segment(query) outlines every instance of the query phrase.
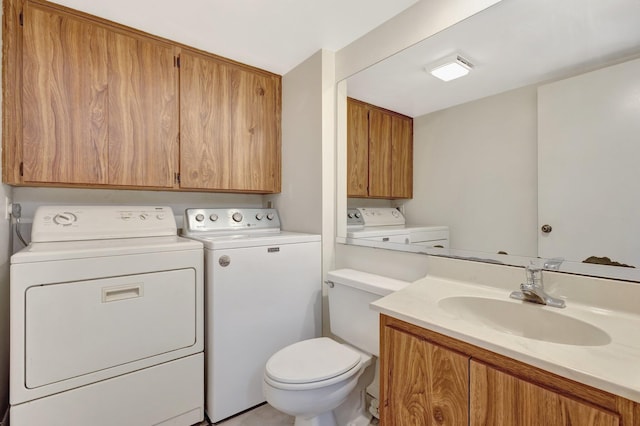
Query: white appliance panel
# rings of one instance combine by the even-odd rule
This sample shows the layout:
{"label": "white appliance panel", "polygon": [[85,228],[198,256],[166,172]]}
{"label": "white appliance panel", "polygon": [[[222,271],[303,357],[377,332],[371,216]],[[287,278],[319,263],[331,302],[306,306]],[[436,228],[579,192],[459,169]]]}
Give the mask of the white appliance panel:
{"label": "white appliance panel", "polygon": [[10,407],[10,421],[11,425],[84,426],[166,426],[192,425],[200,422],[204,416],[204,384],[202,376],[204,360],[204,353],[193,355],[109,379]]}
{"label": "white appliance panel", "polygon": [[252,247],[206,250],[207,294],[206,298],[208,367],[207,376],[207,412],[212,421],[216,422],[265,401],[262,392],[262,386],[264,367],[269,357],[278,350],[292,343],[320,335],[321,301],[321,246],[315,235],[317,241],[292,244],[280,244],[277,237],[272,237],[271,244]]}
{"label": "white appliance panel", "polygon": [[34,388],[191,346],[195,344],[197,328],[196,321],[196,270],[190,268],[184,269],[36,286],[27,288],[25,302],[25,353],[26,387]]}

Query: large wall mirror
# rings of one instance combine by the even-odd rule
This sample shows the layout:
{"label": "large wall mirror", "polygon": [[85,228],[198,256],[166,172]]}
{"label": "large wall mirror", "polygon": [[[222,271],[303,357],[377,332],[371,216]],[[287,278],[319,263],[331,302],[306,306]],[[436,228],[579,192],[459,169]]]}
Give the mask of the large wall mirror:
{"label": "large wall mirror", "polygon": [[[441,255],[468,257],[523,266],[532,258],[563,258],[559,271],[640,281],[640,2],[636,0],[564,0],[505,0],[347,79],[345,95],[413,118],[413,198],[384,201],[351,197],[339,207],[398,207],[403,211],[408,225],[448,225],[450,232],[449,249],[429,249],[400,244],[372,244],[379,247]],[[460,56],[472,65],[469,74],[446,83],[435,78],[428,71],[451,55]],[[347,236],[345,222],[338,220],[340,241],[350,244],[373,245]]]}

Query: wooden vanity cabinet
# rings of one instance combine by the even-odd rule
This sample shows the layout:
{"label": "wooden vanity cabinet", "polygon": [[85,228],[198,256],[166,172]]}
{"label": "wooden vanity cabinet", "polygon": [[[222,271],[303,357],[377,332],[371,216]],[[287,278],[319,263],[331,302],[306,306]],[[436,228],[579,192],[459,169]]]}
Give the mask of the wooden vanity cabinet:
{"label": "wooden vanity cabinet", "polygon": [[640,425],[640,405],[621,397],[573,381],[492,352],[381,314],[380,401],[381,425],[386,426],[417,425],[484,426],[636,426]]}
{"label": "wooden vanity cabinet", "polygon": [[469,357],[460,354],[429,342],[418,336],[385,326],[382,330],[381,365],[381,379],[383,400],[381,410],[381,425],[468,425],[469,365]]}
{"label": "wooden vanity cabinet", "polygon": [[381,198],[392,199],[412,197],[413,184],[413,123],[411,118],[348,97],[347,107],[347,196],[352,197]]}
{"label": "wooden vanity cabinet", "polygon": [[280,152],[281,78],[276,75],[209,54],[71,9],[40,0],[4,0],[3,5],[4,18],[3,75],[3,182],[17,185],[40,185],[267,193],[280,192],[281,156]]}

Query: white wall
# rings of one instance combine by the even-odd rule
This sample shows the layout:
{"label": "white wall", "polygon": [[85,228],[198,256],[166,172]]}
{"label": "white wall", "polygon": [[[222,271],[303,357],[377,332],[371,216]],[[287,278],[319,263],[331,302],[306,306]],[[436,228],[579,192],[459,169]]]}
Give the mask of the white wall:
{"label": "white wall", "polygon": [[536,87],[530,86],[414,118],[414,198],[404,204],[408,223],[450,226],[450,248],[495,253],[503,251],[513,255],[537,257],[537,106]]}
{"label": "white wall", "polygon": [[270,195],[265,198],[272,201],[280,213],[284,230],[320,234],[322,230],[322,117],[322,70],[323,52],[319,51],[283,76],[282,81],[282,190],[280,194]]}

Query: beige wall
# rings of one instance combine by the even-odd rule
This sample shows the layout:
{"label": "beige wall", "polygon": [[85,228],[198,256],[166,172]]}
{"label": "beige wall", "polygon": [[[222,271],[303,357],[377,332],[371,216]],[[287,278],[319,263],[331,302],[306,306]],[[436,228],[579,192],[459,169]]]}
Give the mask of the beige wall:
{"label": "beige wall", "polygon": [[414,118],[414,198],[405,203],[405,212],[408,223],[450,226],[450,248],[493,253],[503,251],[513,255],[537,257],[537,106],[536,87],[529,86]]}

